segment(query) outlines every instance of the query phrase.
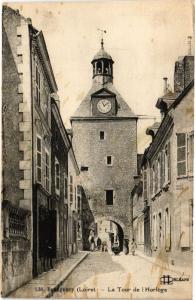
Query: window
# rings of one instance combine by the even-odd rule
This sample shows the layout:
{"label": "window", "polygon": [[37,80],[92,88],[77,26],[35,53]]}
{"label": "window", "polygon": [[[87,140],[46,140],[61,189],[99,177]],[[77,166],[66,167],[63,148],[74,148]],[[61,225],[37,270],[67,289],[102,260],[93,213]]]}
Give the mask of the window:
{"label": "window", "polygon": [[153,194],[153,168],[154,167],[150,168],[150,193],[152,197]]}
{"label": "window", "polygon": [[113,160],[112,156],[107,156],[107,165],[112,166],[113,162]]}
{"label": "window", "polygon": [[48,154],[47,150],[45,150],[45,187],[47,191],[49,191],[50,185],[50,176],[49,171],[50,173],[49,166],[49,152]]}
{"label": "window", "polygon": [[157,191],[159,191],[161,186],[161,160],[159,156],[157,163]]}
{"label": "window", "polygon": [[153,222],[152,226],[153,234],[153,249],[156,250],[157,248],[157,223],[156,214],[154,214],[153,217]]}
{"label": "window", "polygon": [[190,132],[192,133],[189,133],[188,138],[188,169],[189,175],[192,175],[193,173],[193,163],[194,147],[194,132]]}
{"label": "window", "polygon": [[55,184],[56,194],[58,194],[59,196],[60,192],[60,167],[59,163],[57,159],[55,159]]}
{"label": "window", "polygon": [[163,149],[161,153],[161,163],[160,168],[161,172],[160,179],[160,187],[162,188],[165,182],[165,150]]}
{"label": "window", "polygon": [[88,167],[86,166],[81,166],[81,171],[88,171]]}
{"label": "window", "polygon": [[38,69],[37,62],[35,64],[35,94],[37,103],[40,105],[40,73]]}
{"label": "window", "polygon": [[64,176],[64,197],[67,201],[68,197],[68,179],[65,173]]}
{"label": "window", "polygon": [[27,226],[26,217],[22,215],[19,215],[18,212],[16,212],[12,211],[14,212],[9,212],[9,236],[12,237],[26,237],[27,233]]}
{"label": "window", "polygon": [[104,131],[100,131],[100,140],[104,140],[105,138]]}
{"label": "window", "polygon": [[37,178],[37,182],[41,183],[42,181],[42,140],[41,138],[37,136],[37,149],[36,162]]}
{"label": "window", "polygon": [[180,242],[180,247],[185,248],[189,248],[190,246],[190,234],[191,228],[191,200],[184,198],[182,202],[181,200],[181,216],[180,237],[181,235]]}
{"label": "window", "polygon": [[77,188],[75,186],[74,192],[75,190],[74,199],[75,200],[74,203],[75,201],[74,205],[76,211],[77,199]]}
{"label": "window", "polygon": [[82,213],[81,212],[81,197],[79,196],[78,195],[77,200],[78,214]]}
{"label": "window", "polygon": [[113,205],[113,190],[106,190],[106,204],[109,205]]}
{"label": "window", "polygon": [[185,176],[187,174],[186,161],[186,134],[184,133],[180,133],[178,134],[177,135],[177,175],[180,176]]}
{"label": "window", "polygon": [[73,177],[74,176],[70,175],[70,182],[69,189],[70,201],[70,205],[74,204],[73,203]]}
{"label": "window", "polygon": [[158,190],[158,161],[156,161],[154,165],[154,175],[153,173],[155,185],[154,186],[154,194],[156,194]]}
{"label": "window", "polygon": [[162,245],[163,234],[162,233],[162,217],[161,212],[159,212],[158,217],[158,228],[159,226],[158,231],[158,245],[160,249]]}
{"label": "window", "polygon": [[147,170],[144,170],[143,175],[143,184],[144,196],[144,200],[147,200],[148,199],[147,186]]}
{"label": "window", "polygon": [[164,157],[164,183],[167,184],[170,180],[171,176],[170,171],[171,173],[170,164],[170,142],[165,146]]}
{"label": "window", "polygon": [[171,244],[171,238],[170,240],[171,235],[170,220],[170,215],[169,208],[166,208],[165,213],[165,250],[168,251],[170,250]]}

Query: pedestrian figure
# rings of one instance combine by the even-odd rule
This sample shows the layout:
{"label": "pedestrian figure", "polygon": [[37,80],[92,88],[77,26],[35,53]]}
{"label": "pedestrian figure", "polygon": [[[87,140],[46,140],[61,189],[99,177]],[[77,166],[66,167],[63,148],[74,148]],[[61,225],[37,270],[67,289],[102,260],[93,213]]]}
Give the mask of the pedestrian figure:
{"label": "pedestrian figure", "polygon": [[98,236],[97,241],[97,246],[98,252],[100,250],[102,242],[100,238]]}
{"label": "pedestrian figure", "polygon": [[52,260],[53,254],[53,249],[51,241],[48,240],[47,247],[48,251],[47,249],[48,253],[47,260],[48,269],[49,268],[53,269],[53,264]]}
{"label": "pedestrian figure", "polygon": [[116,241],[117,242],[113,243],[112,247],[112,251],[115,255],[119,255],[120,251],[120,248],[118,242]]}
{"label": "pedestrian figure", "polygon": [[133,256],[135,256],[136,243],[134,238],[133,237],[131,244],[131,251]]}
{"label": "pedestrian figure", "polygon": [[105,241],[104,250],[106,252],[108,252],[108,246],[107,241]]}
{"label": "pedestrian figure", "polygon": [[102,252],[108,252],[108,247],[107,242],[105,239],[102,244]]}
{"label": "pedestrian figure", "polygon": [[94,251],[95,247],[95,241],[93,236],[92,235],[90,242],[91,243],[90,250],[93,251]]}
{"label": "pedestrian figure", "polygon": [[124,243],[123,241],[124,247],[125,248],[124,251],[125,255],[127,255],[129,252],[129,240],[128,239],[124,239]]}
{"label": "pedestrian figure", "polygon": [[49,240],[45,240],[44,250],[43,265],[44,272],[46,272],[49,268],[53,269],[52,255],[53,249],[51,242]]}

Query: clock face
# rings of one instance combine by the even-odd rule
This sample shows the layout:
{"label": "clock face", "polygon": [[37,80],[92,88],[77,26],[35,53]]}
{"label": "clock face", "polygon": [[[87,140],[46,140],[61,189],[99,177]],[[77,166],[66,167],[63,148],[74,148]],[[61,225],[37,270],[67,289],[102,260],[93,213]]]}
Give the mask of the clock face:
{"label": "clock face", "polygon": [[99,101],[97,105],[98,110],[102,113],[108,113],[111,109],[112,105],[110,101],[106,99],[103,99]]}

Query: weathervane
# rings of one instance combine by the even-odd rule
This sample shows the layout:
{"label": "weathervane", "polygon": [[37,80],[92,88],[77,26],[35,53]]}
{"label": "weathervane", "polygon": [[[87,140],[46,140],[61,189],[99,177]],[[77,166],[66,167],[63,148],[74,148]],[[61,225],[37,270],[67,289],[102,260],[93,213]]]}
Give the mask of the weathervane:
{"label": "weathervane", "polygon": [[100,28],[96,29],[101,32],[101,47],[103,50],[104,43],[103,39],[103,35],[107,33],[107,31],[102,29],[98,29]]}

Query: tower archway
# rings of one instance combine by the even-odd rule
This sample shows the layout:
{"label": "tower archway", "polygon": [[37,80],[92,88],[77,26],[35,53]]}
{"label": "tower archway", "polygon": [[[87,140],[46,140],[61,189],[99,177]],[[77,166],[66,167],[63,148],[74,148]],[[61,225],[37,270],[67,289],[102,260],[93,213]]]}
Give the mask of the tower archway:
{"label": "tower archway", "polygon": [[110,251],[114,243],[118,243],[120,251],[121,253],[124,249],[124,244],[125,230],[125,226],[121,221],[117,219],[117,220],[112,217],[108,217],[104,216],[106,217],[99,217],[95,218],[93,223],[91,224],[90,229],[91,227],[91,232],[90,234],[94,235],[95,238],[99,237],[102,241],[107,242],[108,248]]}

